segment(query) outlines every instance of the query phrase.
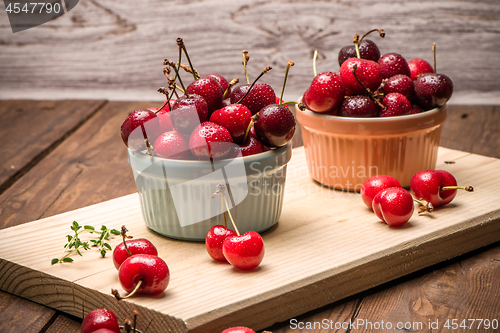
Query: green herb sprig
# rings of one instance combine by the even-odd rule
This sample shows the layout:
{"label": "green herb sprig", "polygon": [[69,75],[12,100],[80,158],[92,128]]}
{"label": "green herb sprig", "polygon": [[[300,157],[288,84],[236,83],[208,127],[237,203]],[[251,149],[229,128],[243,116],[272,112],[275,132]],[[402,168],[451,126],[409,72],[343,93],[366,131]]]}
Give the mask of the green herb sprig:
{"label": "green herb sprig", "polygon": [[[75,253],[75,252],[82,256],[81,250],[89,250],[93,247],[97,247],[102,257],[105,257],[108,250],[112,250],[112,247],[106,242],[112,234],[115,235],[121,235],[120,231],[115,229],[108,229],[106,226],[102,225],[100,231],[95,230],[94,226],[86,225],[81,226],[78,222],[74,221],[73,222],[70,229],[74,231],[74,235],[66,235],[68,241],[64,248],[60,258],[55,258],[51,260],[51,265],[62,262],[72,262],[75,260],[69,256]],[[92,239],[89,241],[83,241],[80,239],[80,235],[86,232],[92,234],[96,234],[100,237],[96,239]]]}

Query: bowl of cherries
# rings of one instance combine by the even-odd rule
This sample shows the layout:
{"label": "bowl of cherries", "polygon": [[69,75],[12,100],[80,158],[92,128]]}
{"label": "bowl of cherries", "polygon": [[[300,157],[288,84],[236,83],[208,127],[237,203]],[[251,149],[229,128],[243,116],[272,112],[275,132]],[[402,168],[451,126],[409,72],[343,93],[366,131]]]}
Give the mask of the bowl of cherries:
{"label": "bowl of cherries", "polygon": [[[263,232],[277,223],[281,213],[287,164],[291,157],[291,140],[294,134],[296,124],[294,115],[276,94],[271,85],[256,82],[272,68],[266,67],[251,84],[247,74],[248,51],[243,51],[243,62],[247,83],[238,85],[238,79],[230,81],[218,74],[209,74],[201,76],[192,64],[182,39],[178,37],[179,59],[176,63],[164,59],[164,72],[169,86],[157,90],[166,95],[166,100],[159,108],[136,110],[129,114],[121,125],[121,137],[128,148],[129,160],[138,190],[144,220],[147,226],[158,233],[176,239],[203,241],[212,226],[224,224],[226,211],[237,221],[239,230],[243,233],[250,231]],[[220,194],[220,184],[224,185],[224,195],[227,200],[227,207],[215,198],[215,193]],[[181,63],[182,55],[186,57],[189,65]],[[285,81],[289,68],[294,63],[290,62],[285,75]]]}
{"label": "bowl of cherries", "polygon": [[374,29],[360,38],[358,34],[354,35],[353,44],[341,48],[338,57],[340,72],[324,72],[317,74],[314,62],[314,79],[302,96],[302,105],[297,105],[297,120],[301,127],[309,173],[313,179],[326,186],[340,190],[359,191],[363,183],[372,176],[380,174],[389,175],[399,180],[403,187],[409,187],[412,175],[421,170],[435,168],[442,124],[446,118],[446,104],[453,92],[453,83],[448,76],[435,72],[435,44],[433,45],[434,67],[424,59],[416,58],[408,61],[399,53],[387,53],[382,55],[374,42],[365,38],[371,32],[378,32],[382,38],[385,34],[384,30]]}

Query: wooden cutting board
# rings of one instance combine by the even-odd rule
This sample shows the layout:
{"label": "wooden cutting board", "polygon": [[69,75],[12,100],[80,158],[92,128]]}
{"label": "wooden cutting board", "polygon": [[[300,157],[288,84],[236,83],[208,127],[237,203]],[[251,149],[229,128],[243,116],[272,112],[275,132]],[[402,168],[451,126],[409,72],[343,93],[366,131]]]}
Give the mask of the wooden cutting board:
{"label": "wooden cutting board", "polygon": [[[293,157],[289,164],[283,209],[278,225],[264,234],[266,254],[262,265],[251,272],[241,272],[226,264],[217,263],[209,258],[202,243],[172,240],[158,235],[148,229],[143,222],[138,196],[134,194],[0,231],[0,289],[79,317],[98,307],[106,307],[115,312],[121,322],[127,317],[131,318],[133,308],[140,312],[138,328],[152,332],[220,332],[227,327],[241,325],[261,329],[439,262],[500,240],[500,160],[444,148],[440,148],[437,168],[452,172],[460,184],[475,186],[475,193],[460,192],[452,203],[430,214],[414,215],[409,223],[400,228],[390,228],[365,207],[358,194],[335,191],[322,187],[309,178],[303,147],[293,149]],[[116,288],[123,293],[110,254],[102,259],[96,249],[84,252],[82,257],[76,256],[73,263],[51,265],[51,259],[60,255],[73,220],[98,227],[102,225],[119,229],[124,223],[135,238],[146,237],[155,244],[171,270],[171,282],[165,293],[156,297],[140,296],[117,302],[110,293],[111,288]],[[115,236],[109,242],[114,248],[121,240]]]}

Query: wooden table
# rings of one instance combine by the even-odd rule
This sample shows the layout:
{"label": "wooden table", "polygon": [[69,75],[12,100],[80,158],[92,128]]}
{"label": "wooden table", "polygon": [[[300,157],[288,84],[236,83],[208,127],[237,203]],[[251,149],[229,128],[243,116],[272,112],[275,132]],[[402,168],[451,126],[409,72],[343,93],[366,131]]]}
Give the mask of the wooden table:
{"label": "wooden table", "polygon": [[[0,149],[0,228],[5,228],[79,208],[135,192],[136,188],[131,170],[127,162],[127,154],[119,135],[119,127],[125,115],[137,108],[155,107],[157,102],[112,102],[104,100],[51,100],[41,101],[19,100],[5,100],[0,102],[0,139],[3,144]],[[319,329],[293,328],[310,323],[319,323],[325,320],[342,323],[358,319],[373,322],[411,323],[425,319],[425,323],[438,321],[442,324],[448,319],[500,319],[500,243],[495,243],[472,252],[411,274],[301,316],[294,322],[283,322],[268,328],[275,333],[286,332],[324,332]],[[500,106],[450,105],[448,118],[444,125],[441,140],[441,146],[500,158]],[[81,320],[16,296],[0,291],[0,332],[79,332]],[[345,326],[337,332],[359,332],[364,330]],[[294,146],[301,145],[300,134],[294,138]],[[33,234],[35,247],[37,236]]]}

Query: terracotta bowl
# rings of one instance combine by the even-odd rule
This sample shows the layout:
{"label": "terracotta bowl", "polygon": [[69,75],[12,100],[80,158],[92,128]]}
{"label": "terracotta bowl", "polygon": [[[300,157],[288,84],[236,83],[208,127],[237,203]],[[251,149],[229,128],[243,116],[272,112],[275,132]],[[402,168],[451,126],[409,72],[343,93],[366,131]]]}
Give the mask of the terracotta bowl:
{"label": "terracotta bowl", "polygon": [[309,173],[314,180],[324,185],[338,190],[359,191],[363,183],[373,175],[389,175],[397,179],[403,187],[408,187],[413,174],[421,170],[435,168],[442,124],[446,120],[447,110],[447,105],[441,107],[417,114],[395,117],[377,118],[365,118],[343,117],[319,114],[308,110],[302,112],[296,107],[296,117],[301,127]]}

